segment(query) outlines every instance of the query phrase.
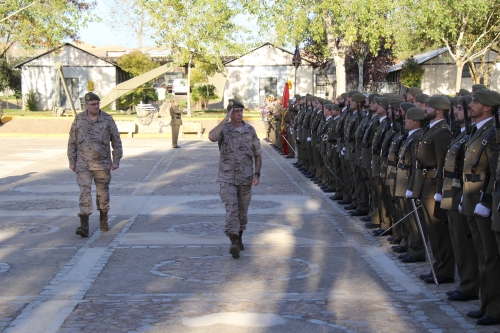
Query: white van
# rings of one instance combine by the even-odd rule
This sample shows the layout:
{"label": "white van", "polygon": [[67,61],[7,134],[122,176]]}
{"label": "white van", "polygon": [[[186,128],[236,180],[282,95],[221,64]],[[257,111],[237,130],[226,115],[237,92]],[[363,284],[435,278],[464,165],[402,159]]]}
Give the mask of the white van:
{"label": "white van", "polygon": [[174,79],[172,83],[172,92],[174,95],[181,94],[187,94],[188,92],[188,87],[187,80],[185,79]]}

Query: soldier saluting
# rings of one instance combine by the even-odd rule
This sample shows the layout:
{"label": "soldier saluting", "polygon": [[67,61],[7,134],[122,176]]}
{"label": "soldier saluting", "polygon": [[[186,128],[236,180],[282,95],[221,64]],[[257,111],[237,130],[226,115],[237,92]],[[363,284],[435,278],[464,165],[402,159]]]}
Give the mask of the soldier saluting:
{"label": "soldier saluting", "polygon": [[[247,225],[248,219],[247,215],[252,193],[250,187],[259,185],[262,149],[254,127],[243,121],[243,114],[244,106],[240,101],[232,99],[229,103],[228,112],[220,124],[210,131],[209,136],[210,141],[219,143],[220,155],[219,170],[217,180],[220,184],[220,196],[226,210],[225,233],[231,240],[230,253],[234,259],[239,258],[240,251],[245,249],[242,242],[242,235]],[[251,164],[255,160],[255,167]]]}

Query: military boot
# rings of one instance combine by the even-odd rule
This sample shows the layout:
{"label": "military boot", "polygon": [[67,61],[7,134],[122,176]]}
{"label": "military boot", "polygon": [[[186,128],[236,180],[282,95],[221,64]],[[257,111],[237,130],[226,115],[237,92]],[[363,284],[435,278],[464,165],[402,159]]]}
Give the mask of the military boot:
{"label": "military boot", "polygon": [[240,245],[239,237],[238,235],[230,234],[229,237],[231,242],[230,251],[229,251],[233,258],[236,259],[240,257],[239,252],[240,254],[239,243]]}
{"label": "military boot", "polygon": [[89,229],[89,216],[87,215],[82,215],[78,217],[80,217],[80,220],[81,226],[76,229],[76,234],[81,236],[82,237],[88,237]]}
{"label": "military boot", "polygon": [[242,251],[244,250],[244,246],[242,242],[242,237],[243,231],[240,231],[239,234],[239,250]]}
{"label": "military boot", "polygon": [[100,211],[100,230],[103,231],[107,231],[109,230],[108,221],[108,212],[106,211]]}

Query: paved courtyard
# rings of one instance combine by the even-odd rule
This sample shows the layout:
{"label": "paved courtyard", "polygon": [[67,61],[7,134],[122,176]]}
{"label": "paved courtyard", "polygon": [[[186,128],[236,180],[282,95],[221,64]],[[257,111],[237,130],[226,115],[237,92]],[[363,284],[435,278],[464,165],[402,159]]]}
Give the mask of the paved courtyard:
{"label": "paved courtyard", "polygon": [[500,327],[478,327],[464,313],[479,308],[479,301],[453,303],[446,300],[445,293],[456,285],[426,285],[417,276],[429,271],[428,263],[401,264],[384,238],[376,239],[358,219],[353,219],[291,165],[294,160],[282,158],[265,141],[261,184],[253,189],[248,228],[243,237],[245,248],[239,261],[232,259],[228,252],[229,241],[223,232],[225,210],[219,198],[216,180],[218,164],[218,145],[205,139],[185,139],[180,141],[181,149],[171,149],[169,139],[124,139],[124,157],[118,170],[112,172],[110,223],[110,232],[99,232],[97,213],[90,217],[91,237],[82,239],[73,232],[78,225],[78,189],[73,172],[69,170],[66,154],[66,138],[2,138],[0,166],[0,332],[152,332],[253,332],[500,332]]}

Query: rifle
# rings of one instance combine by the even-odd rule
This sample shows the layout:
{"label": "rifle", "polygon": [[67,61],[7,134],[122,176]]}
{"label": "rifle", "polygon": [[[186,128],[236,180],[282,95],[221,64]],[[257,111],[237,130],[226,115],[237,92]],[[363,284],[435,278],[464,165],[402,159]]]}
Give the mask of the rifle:
{"label": "rifle", "polygon": [[457,130],[456,121],[455,116],[453,110],[453,105],[451,101],[450,102],[450,110],[449,119],[449,123],[451,130],[453,139],[455,137]]}
{"label": "rifle", "polygon": [[398,120],[400,127],[401,134],[403,134],[405,132],[405,128],[403,122],[401,107],[398,111],[399,115],[399,120]]}
{"label": "rifle", "polygon": [[[500,128],[499,109],[499,105],[495,105],[492,110],[493,112],[495,123],[496,132],[496,136],[497,144],[500,145]],[[500,181],[500,180],[496,180],[499,181]]]}
{"label": "rifle", "polygon": [[471,133],[471,123],[468,111],[468,107],[467,103],[464,98],[462,104],[464,110],[464,114],[465,128],[466,135],[470,135]]}

